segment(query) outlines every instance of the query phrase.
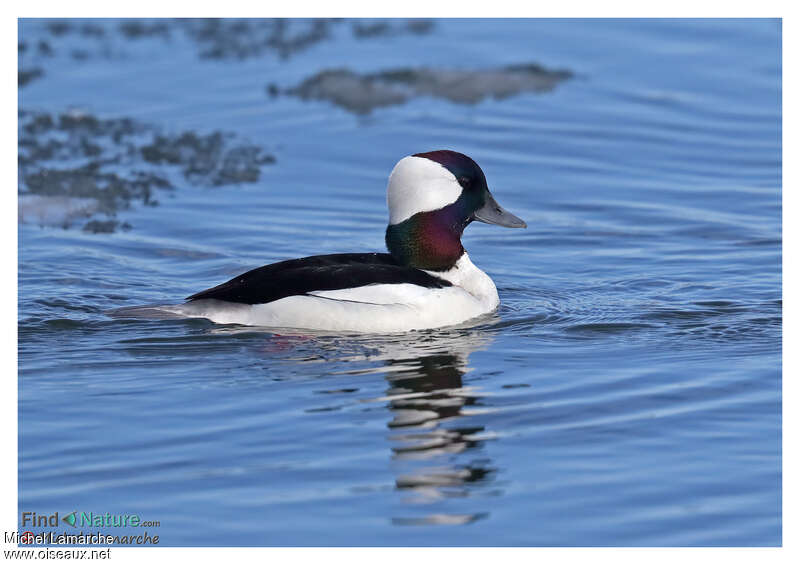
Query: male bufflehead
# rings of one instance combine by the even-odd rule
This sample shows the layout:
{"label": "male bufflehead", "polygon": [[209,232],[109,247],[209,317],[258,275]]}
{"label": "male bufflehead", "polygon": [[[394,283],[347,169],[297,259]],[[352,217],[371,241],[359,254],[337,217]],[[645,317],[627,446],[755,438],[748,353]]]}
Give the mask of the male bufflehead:
{"label": "male bufflehead", "polygon": [[503,209],[491,195],[481,168],[468,156],[448,149],[406,156],[397,163],[390,175],[387,188],[389,219],[385,240],[389,253],[355,253],[324,255],[288,260],[254,269],[217,286],[187,297],[188,302],[170,310],[179,315],[207,318],[218,323],[331,331],[394,332],[454,325],[493,311],[500,302],[493,280],[472,263],[460,240],[463,231],[473,220],[514,228],[527,227],[524,221]]}

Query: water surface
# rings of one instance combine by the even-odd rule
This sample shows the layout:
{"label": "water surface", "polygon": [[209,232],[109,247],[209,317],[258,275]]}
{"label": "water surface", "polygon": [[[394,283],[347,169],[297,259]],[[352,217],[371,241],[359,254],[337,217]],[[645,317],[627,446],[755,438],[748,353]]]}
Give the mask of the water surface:
{"label": "water surface", "polygon": [[[781,24],[773,20],[483,20],[284,22],[20,21],[19,510],[128,514],[159,521],[160,545],[781,545]],[[198,320],[120,320],[105,314],[112,308],[174,301],[261,264],[303,255],[383,250],[386,176],[399,157],[440,147],[463,151],[480,163],[499,202],[529,223],[526,231],[473,224],[463,238],[474,262],[494,278],[502,300],[498,312],[470,327],[387,336],[329,335],[292,336]]]}

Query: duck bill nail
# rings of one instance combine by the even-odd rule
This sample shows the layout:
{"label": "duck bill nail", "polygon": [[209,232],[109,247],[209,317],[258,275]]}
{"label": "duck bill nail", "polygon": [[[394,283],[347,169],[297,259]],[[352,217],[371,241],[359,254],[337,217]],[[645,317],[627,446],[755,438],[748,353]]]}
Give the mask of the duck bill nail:
{"label": "duck bill nail", "polygon": [[497,225],[505,227],[516,228],[526,228],[527,224],[521,219],[507,211],[499,205],[491,194],[487,194],[486,202],[482,207],[475,211],[473,215],[474,219],[484,223]]}

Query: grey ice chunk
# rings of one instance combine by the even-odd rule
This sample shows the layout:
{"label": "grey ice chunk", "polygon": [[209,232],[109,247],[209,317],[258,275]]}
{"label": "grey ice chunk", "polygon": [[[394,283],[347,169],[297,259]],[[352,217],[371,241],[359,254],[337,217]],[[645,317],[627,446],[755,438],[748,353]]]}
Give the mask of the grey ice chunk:
{"label": "grey ice chunk", "polygon": [[460,104],[474,104],[488,98],[501,99],[528,92],[540,93],[550,91],[563,81],[573,76],[569,70],[551,70],[536,64],[525,64],[508,66],[496,69],[468,70],[417,68],[404,68],[364,74],[360,74],[347,69],[324,70],[308,78],[295,87],[288,89],[285,93],[306,100],[326,100],[351,112],[365,114],[376,108],[402,104],[415,97],[426,96],[441,98]]}

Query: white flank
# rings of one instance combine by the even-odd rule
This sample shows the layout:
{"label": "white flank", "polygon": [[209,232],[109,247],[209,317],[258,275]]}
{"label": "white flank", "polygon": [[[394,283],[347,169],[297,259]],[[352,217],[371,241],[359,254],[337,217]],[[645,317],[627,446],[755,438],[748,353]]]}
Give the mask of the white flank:
{"label": "white flank", "polygon": [[489,277],[473,265],[466,252],[453,269],[444,273],[431,273],[451,281],[454,286],[438,289],[430,289],[411,284],[381,284],[331,291],[318,291],[309,296],[291,296],[267,304],[249,305],[206,299],[169,307],[170,312],[184,316],[207,318],[219,324],[236,324],[277,328],[292,328],[340,332],[345,331],[386,333],[435,328],[459,324],[492,311],[500,304],[495,286]]}

